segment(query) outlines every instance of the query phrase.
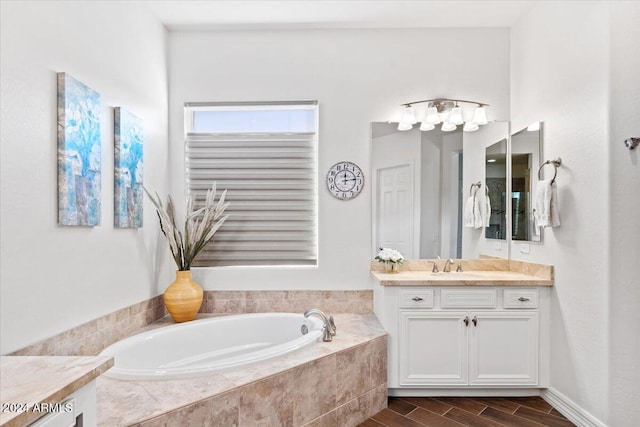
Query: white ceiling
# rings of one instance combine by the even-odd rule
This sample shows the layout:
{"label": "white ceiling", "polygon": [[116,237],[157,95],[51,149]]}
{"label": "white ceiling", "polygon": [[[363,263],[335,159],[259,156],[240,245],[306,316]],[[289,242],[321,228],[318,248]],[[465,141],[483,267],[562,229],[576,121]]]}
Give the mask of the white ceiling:
{"label": "white ceiling", "polygon": [[274,28],[434,28],[471,27],[511,27],[525,10],[530,7],[533,1],[479,1],[385,0],[344,0],[340,1],[328,0],[317,1],[297,0],[280,1],[262,0],[156,0],[140,2],[155,14],[161,22],[171,30],[255,29]]}

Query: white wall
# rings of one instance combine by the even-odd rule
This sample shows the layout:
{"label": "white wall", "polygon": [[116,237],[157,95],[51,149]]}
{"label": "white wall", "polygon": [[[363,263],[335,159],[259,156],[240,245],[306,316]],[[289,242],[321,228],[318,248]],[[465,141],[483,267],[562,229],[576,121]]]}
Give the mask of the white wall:
{"label": "white wall", "polygon": [[609,328],[610,342],[609,425],[624,427],[636,426],[640,417],[640,407],[637,400],[640,395],[640,334],[636,328],[640,323],[640,214],[640,147],[631,152],[621,142],[630,137],[640,137],[640,38],[640,2],[615,2],[610,5],[610,112],[609,116],[610,124],[609,156],[611,210],[610,215],[610,298],[609,302],[610,320]]}
{"label": "white wall", "polygon": [[[167,268],[165,242],[158,242],[158,227],[150,204],[145,202],[144,229],[136,230],[113,229],[113,106],[123,106],[144,120],[144,139],[145,185],[165,192],[167,187],[167,87],[165,46],[166,32],[161,25],[135,5],[118,2],[3,2],[1,8],[1,172],[1,322],[1,353],[5,354],[100,316],[159,294],[171,278]],[[94,228],[57,226],[57,164],[56,72],[65,71],[102,94],[102,225]]]}
{"label": "white wall", "polygon": [[[539,2],[513,26],[511,34],[511,87],[512,129],[520,129],[535,121],[544,121],[544,140],[543,155],[545,159],[560,157],[564,160],[557,177],[562,226],[545,230],[542,244],[531,244],[531,255],[522,254],[517,250],[511,250],[512,258],[555,265],[555,285],[552,291],[551,336],[551,387],[562,394],[596,418],[606,422],[608,415],[608,314],[610,261],[607,255],[610,232],[610,214],[607,202],[610,194],[609,144],[608,113],[608,67],[609,35],[608,4],[603,2]],[[637,187],[630,188],[626,196],[638,195]],[[627,324],[629,335],[633,334],[634,324]]]}
{"label": "white wall", "polygon": [[[183,166],[183,103],[190,101],[225,101],[318,99],[320,107],[319,172],[321,179],[331,164],[341,160],[349,160],[359,164],[370,179],[370,121],[397,121],[401,103],[440,96],[479,100],[491,104],[491,117],[506,120],[509,113],[509,33],[507,29],[436,29],[432,30],[310,30],[191,32],[172,32],[169,38],[170,60],[170,134],[173,184],[172,191],[175,195],[184,193]],[[334,199],[326,190],[320,178],[319,223],[319,267],[315,269],[297,269],[271,268],[266,275],[264,269],[198,269],[193,277],[207,289],[301,289],[362,288],[368,286],[368,267],[371,257],[371,189],[366,180],[364,192],[354,200],[345,202]],[[429,46],[429,54],[424,53],[425,46]]]}

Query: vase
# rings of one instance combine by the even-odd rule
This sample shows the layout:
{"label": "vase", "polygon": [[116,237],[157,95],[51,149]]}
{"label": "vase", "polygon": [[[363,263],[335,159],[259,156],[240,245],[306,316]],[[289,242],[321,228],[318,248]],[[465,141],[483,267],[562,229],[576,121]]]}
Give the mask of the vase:
{"label": "vase", "polygon": [[397,263],[393,263],[389,262],[387,263],[385,263],[386,271],[388,273],[397,273],[399,270],[399,266]]}
{"label": "vase", "polygon": [[201,287],[191,279],[191,271],[176,271],[176,280],[168,286],[164,294],[164,303],[174,321],[179,323],[193,320],[196,316],[199,310],[203,300],[203,291]]}

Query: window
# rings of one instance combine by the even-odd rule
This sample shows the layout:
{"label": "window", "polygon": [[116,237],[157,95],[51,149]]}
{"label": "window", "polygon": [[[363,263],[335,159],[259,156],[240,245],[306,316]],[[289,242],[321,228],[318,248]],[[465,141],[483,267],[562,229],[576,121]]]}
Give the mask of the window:
{"label": "window", "polygon": [[189,103],[185,105],[186,151],[186,171],[187,191],[194,196],[197,207],[202,205],[206,191],[215,180],[218,190],[227,189],[229,219],[216,234],[213,241],[199,256],[193,266],[265,266],[282,265],[315,266],[317,262],[317,143],[318,106],[316,101],[303,102],[237,103]]}

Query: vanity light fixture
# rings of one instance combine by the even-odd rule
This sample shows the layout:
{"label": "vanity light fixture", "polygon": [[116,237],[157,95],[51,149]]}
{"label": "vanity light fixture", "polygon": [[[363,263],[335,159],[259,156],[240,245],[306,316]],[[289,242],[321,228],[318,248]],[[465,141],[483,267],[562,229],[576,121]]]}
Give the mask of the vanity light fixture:
{"label": "vanity light fixture", "polygon": [[[468,132],[472,132],[478,130],[479,126],[487,124],[486,108],[488,104],[474,101],[440,98],[418,101],[402,104],[403,109],[400,121],[398,126],[398,130],[403,131],[410,130],[418,121],[412,105],[418,104],[427,103],[425,118],[421,121],[420,130],[427,131],[434,129],[436,125],[442,123],[441,131],[452,131],[456,129],[458,125],[464,125],[463,131]],[[472,119],[465,122],[463,108],[458,104],[470,104],[474,106],[473,112],[468,114]]]}
{"label": "vanity light fixture", "polygon": [[534,122],[527,127],[527,131],[532,132],[541,130],[540,129],[540,122]]}

